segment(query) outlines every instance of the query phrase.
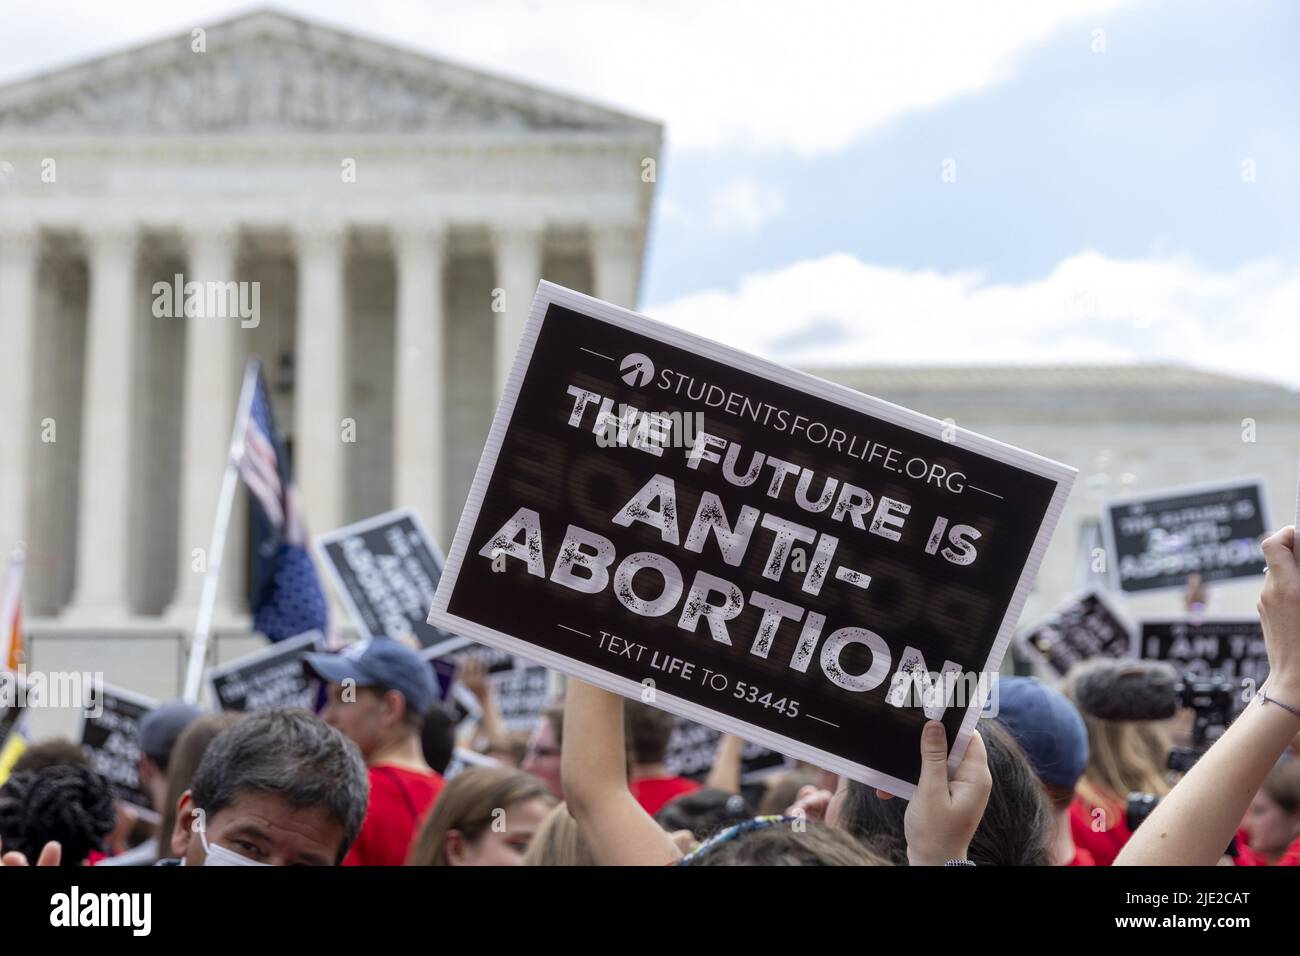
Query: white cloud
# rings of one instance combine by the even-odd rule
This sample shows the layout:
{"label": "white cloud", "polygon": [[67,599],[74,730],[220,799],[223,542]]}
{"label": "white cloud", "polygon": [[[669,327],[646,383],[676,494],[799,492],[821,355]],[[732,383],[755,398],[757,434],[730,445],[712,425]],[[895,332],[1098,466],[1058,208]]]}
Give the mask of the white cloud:
{"label": "white cloud", "polygon": [[[1017,58],[1061,29],[1076,29],[1079,56],[1090,56],[1091,33],[1114,10],[1136,0],[1073,0],[1069,4],[1029,0],[914,0],[891,3],[831,0],[805,5],[782,0],[662,0],[650,4],[596,0],[409,3],[375,0],[359,7],[348,0],[280,0],[284,9],[473,65],[600,100],[665,122],[676,148],[779,150],[807,156],[835,151],[899,116],[994,86],[1014,75]],[[85,8],[71,22],[52,5],[34,7],[9,23],[0,37],[0,70],[6,78],[221,19],[247,8],[243,0],[200,0],[182,11],[170,0],[124,0]]]}
{"label": "white cloud", "polygon": [[744,277],[734,291],[716,290],[697,293],[645,309],[652,317],[790,365],[949,364],[1059,364],[1173,362],[1300,386],[1300,271],[1275,260],[1263,260],[1218,273],[1182,257],[1118,260],[1084,251],[1061,261],[1046,277],[1022,283],[993,283],[977,272],[912,271],[869,264],[842,253]]}
{"label": "white cloud", "polygon": [[719,189],[710,200],[713,227],[720,231],[733,231],[754,232],[784,211],[784,200],[780,192],[774,188],[748,179],[739,179],[731,182]]}

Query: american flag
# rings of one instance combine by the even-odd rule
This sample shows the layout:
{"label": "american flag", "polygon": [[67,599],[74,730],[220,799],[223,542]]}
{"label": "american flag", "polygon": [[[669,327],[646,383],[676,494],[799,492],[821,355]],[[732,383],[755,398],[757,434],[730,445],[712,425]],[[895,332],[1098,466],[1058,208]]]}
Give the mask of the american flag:
{"label": "american flag", "polygon": [[328,607],[316,570],[306,546],[306,534],[283,439],[275,425],[265,381],[258,364],[244,437],[244,448],[238,462],[240,476],[250,492],[253,542],[251,604],[255,629],[275,642],[313,630],[327,631]]}

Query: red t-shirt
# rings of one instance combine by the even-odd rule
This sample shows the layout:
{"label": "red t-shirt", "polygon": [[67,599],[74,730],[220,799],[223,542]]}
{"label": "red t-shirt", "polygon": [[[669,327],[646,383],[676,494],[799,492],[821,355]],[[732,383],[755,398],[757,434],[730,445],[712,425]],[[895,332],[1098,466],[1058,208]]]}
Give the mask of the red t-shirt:
{"label": "red t-shirt", "polygon": [[701,785],[685,777],[675,776],[636,779],[630,782],[631,793],[641,806],[652,816],[667,803],[678,796],[694,792],[701,789]]}
{"label": "red t-shirt", "polygon": [[1099,831],[1093,829],[1093,806],[1077,795],[1070,807],[1070,819],[1072,835],[1076,847],[1087,851],[1093,858],[1096,866],[1110,866],[1132,834],[1126,825],[1125,808],[1122,804],[1104,808],[1105,815],[1102,819],[1106,827]]}
{"label": "red t-shirt", "polygon": [[1086,849],[1082,847],[1076,846],[1075,851],[1075,855],[1066,866],[1097,866],[1096,862],[1091,853]]}
{"label": "red t-shirt", "polygon": [[368,773],[370,789],[367,810],[360,833],[343,861],[344,866],[404,866],[418,827],[444,785],[443,777],[434,771],[422,772],[391,765],[370,766]]}
{"label": "red t-shirt", "polygon": [[[1249,847],[1244,829],[1237,832],[1238,848],[1238,855],[1234,860],[1234,866],[1269,866],[1267,858],[1255,852]],[[1300,866],[1300,838],[1292,843],[1274,866]]]}

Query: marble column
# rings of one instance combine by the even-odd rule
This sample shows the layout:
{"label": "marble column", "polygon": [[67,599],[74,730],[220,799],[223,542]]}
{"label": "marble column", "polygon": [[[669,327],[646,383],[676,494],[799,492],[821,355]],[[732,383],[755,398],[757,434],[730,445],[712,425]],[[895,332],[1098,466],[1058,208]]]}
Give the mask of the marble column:
{"label": "marble column", "polygon": [[[227,463],[247,350],[240,316],[188,316],[177,320],[186,322],[181,474],[177,587],[169,615],[192,625],[201,595],[219,493]],[[236,229],[225,225],[193,232],[186,237],[188,260],[183,282],[237,283],[239,235]],[[233,520],[227,529],[216,612],[227,618],[239,612],[237,596],[242,589],[245,527]],[[202,550],[204,561],[195,561],[195,548]]]}
{"label": "marble column", "polygon": [[346,243],[346,232],[341,226],[329,224],[301,230],[296,237],[298,260],[294,417],[295,455],[294,478],[299,489],[308,534],[320,534],[346,523],[347,460],[343,418],[348,417],[347,410]]}
{"label": "marble column", "polygon": [[540,227],[529,225],[507,225],[496,230],[493,235],[497,287],[504,291],[504,310],[496,315],[495,342],[495,379],[497,396],[503,391],[541,275],[543,252],[543,232]]}
{"label": "marble column", "polygon": [[133,394],[136,381],[140,321],[136,284],[139,235],[129,227],[96,228],[87,238],[90,289],[87,313],[75,589],[64,617],[90,625],[123,619],[129,615],[131,508],[136,425],[133,415]]}
{"label": "marble column", "polygon": [[0,232],[0,352],[5,355],[5,373],[0,376],[0,408],[4,409],[9,428],[4,454],[0,456],[0,563],[5,562],[18,541],[26,541],[30,477],[32,473],[31,451],[41,426],[32,401],[34,380],[36,303],[38,252],[37,232],[30,229],[7,228]]}
{"label": "marble column", "polygon": [[446,454],[444,343],[444,279],[446,236],[442,227],[401,227],[394,233],[395,269],[397,282],[395,359],[393,505],[414,508],[434,541],[445,550],[450,544],[444,524],[444,482]]}

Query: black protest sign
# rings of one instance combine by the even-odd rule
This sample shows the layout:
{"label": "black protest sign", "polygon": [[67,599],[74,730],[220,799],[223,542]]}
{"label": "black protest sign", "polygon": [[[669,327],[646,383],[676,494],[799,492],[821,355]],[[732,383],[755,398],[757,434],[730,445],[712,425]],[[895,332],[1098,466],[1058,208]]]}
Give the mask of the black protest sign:
{"label": "black protest sign", "polygon": [[542,713],[551,702],[550,670],[542,666],[529,664],[492,678],[493,690],[504,727],[508,731],[531,731]]}
{"label": "black protest sign", "polygon": [[225,711],[256,711],[281,708],[299,708],[314,711],[319,683],[304,672],[303,661],[305,655],[319,649],[324,641],[320,632],[313,631],[277,643],[267,648],[208,671],[207,678],[211,699],[216,708]]}
{"label": "black protest sign", "polygon": [[1140,654],[1144,658],[1169,662],[1186,675],[1199,679],[1222,678],[1234,682],[1251,681],[1256,688],[1262,685],[1268,674],[1269,665],[1262,627],[1258,617],[1240,616],[1198,620],[1179,618],[1142,620],[1140,627]]}
{"label": "black protest sign", "polygon": [[317,537],[314,545],[363,637],[402,637],[413,634],[422,647],[430,647],[453,637],[426,622],[426,617],[442,570],[443,558],[412,510],[402,509],[373,517]]}
{"label": "black protest sign", "polygon": [[919,776],[919,735],[928,711],[943,717],[958,761],[977,719],[987,685],[965,690],[997,669],[1075,473],[1069,468],[830,383],[755,358],[548,283],[541,283],[429,616],[439,626],[637,699],[653,686],[655,704],[676,714],[907,797]]}
{"label": "black protest sign", "polygon": [[1263,482],[1252,478],[1206,485],[1190,486],[1107,501],[1103,525],[1112,588],[1130,593],[1184,587],[1190,574],[1197,573],[1205,583],[1261,575],[1265,563],[1257,540],[1268,530]]}
{"label": "black protest sign", "polygon": [[[721,735],[718,731],[695,722],[679,718],[672,734],[665,763],[670,773],[703,781],[715,763]],[[760,745],[745,740],[741,753],[741,783],[749,783],[761,780],[793,765],[787,757]]]}
{"label": "black protest sign", "polygon": [[1063,675],[1077,662],[1096,657],[1133,657],[1133,634],[1128,625],[1097,591],[1090,590],[1066,603],[1045,620],[1025,631],[1022,637],[1023,643],[1041,653],[1056,673]]}
{"label": "black protest sign", "polygon": [[83,713],[81,744],[93,769],[106,778],[119,799],[137,810],[143,818],[157,821],[150,796],[144,791],[139,778],[139,727],[141,719],[159,703],[155,700],[118,688],[104,686],[93,695],[92,706]]}

